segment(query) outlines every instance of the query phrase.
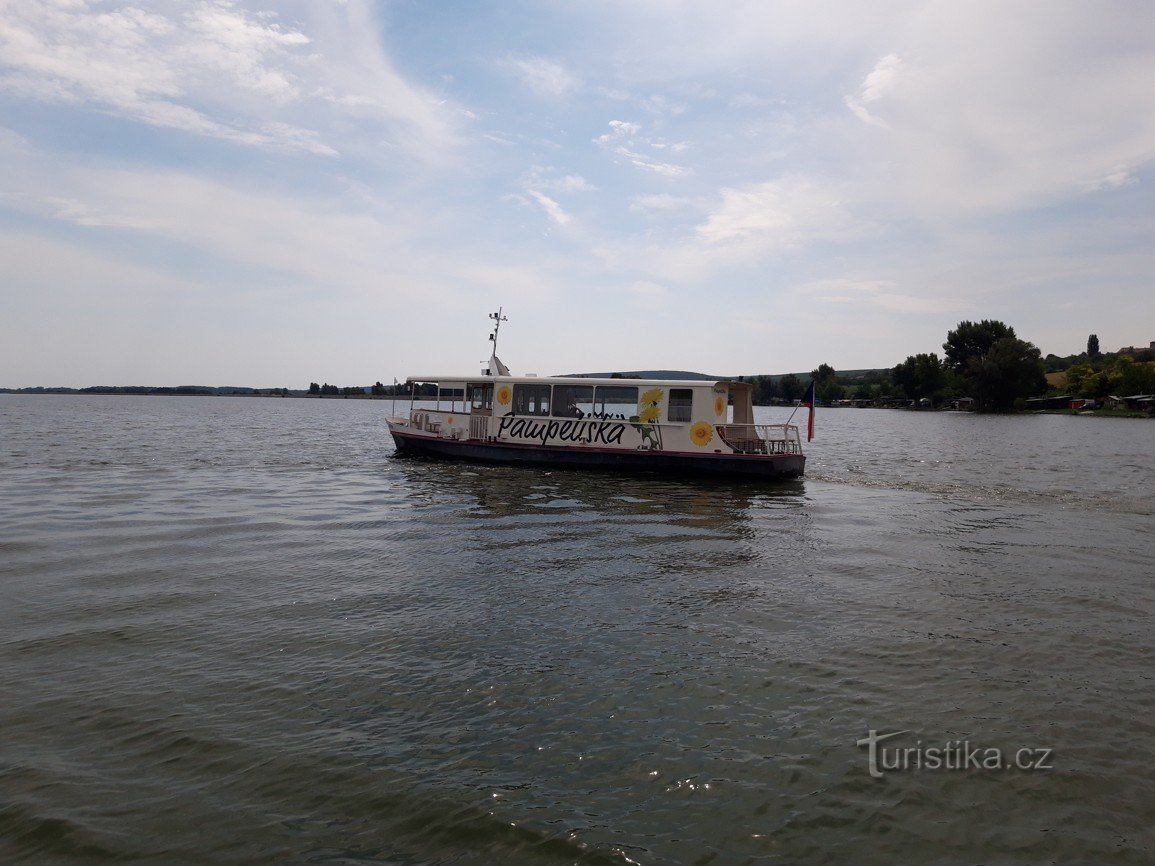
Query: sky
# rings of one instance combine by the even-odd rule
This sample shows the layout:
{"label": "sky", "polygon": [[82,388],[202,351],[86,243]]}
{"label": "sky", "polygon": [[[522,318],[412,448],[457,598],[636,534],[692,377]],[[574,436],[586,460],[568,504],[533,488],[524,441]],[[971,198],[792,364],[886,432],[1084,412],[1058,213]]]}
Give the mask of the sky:
{"label": "sky", "polygon": [[515,374],[645,369],[690,370],[722,375],[891,367],[913,353],[937,351],[959,320],[1000,319],[1047,354],[1080,353],[1094,332],[1106,351],[1155,341],[1155,8],[1149,1],[679,0],[441,0],[0,0],[0,387],[189,384],[304,388],[312,381],[358,386],[418,374],[475,374],[489,355],[490,311],[505,310],[498,353]]}

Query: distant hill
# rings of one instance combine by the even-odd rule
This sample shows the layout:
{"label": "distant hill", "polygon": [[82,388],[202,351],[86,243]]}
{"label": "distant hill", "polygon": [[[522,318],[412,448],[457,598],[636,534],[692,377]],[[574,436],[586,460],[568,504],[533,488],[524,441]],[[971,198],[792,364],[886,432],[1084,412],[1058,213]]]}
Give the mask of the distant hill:
{"label": "distant hill", "polygon": [[[749,380],[755,378],[766,378],[777,381],[787,375],[793,375],[806,382],[810,377],[810,371],[805,371],[792,373],[735,375],[731,376],[706,374],[688,371],[662,370],[649,370],[647,371],[626,371],[560,374],[568,377],[591,378],[608,378],[615,377],[646,379],[668,379],[711,380],[738,379]],[[839,379],[853,380],[872,374],[889,374],[891,369],[879,369],[839,370],[838,375]]]}
{"label": "distant hill", "polygon": [[559,374],[565,377],[588,378],[613,378],[611,377],[642,379],[674,379],[697,380],[719,380],[725,377],[686,371],[658,370],[651,370],[647,371],[624,371]]}
{"label": "distant hill", "polygon": [[0,393],[110,395],[181,396],[302,396],[307,392],[278,388],[266,388],[262,389],[243,386],[214,386],[192,385],[170,386],[112,386],[102,385],[82,388],[52,387],[0,388]]}

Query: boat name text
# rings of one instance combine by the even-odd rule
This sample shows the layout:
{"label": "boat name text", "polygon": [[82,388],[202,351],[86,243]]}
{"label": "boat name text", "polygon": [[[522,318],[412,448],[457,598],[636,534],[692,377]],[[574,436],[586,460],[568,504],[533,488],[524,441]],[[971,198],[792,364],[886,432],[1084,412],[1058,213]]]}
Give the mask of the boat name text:
{"label": "boat name text", "polygon": [[498,435],[522,439],[538,439],[543,445],[550,440],[594,444],[619,445],[627,425],[620,422],[592,421],[536,421],[532,419],[507,416],[501,418]]}

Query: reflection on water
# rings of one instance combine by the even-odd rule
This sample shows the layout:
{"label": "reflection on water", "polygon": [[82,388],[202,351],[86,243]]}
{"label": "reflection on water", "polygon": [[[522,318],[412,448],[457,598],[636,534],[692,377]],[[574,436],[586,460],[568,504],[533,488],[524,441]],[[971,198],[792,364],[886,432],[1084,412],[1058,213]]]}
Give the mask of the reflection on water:
{"label": "reflection on water", "polygon": [[[752,485],[392,459],[379,402],[133,398],[0,398],[0,627],[0,855],[6,861],[530,863],[799,863],[1150,862],[1155,789],[1148,765],[1153,713],[1150,566],[1152,425],[1077,418],[1006,418],[850,410],[822,412],[805,479],[785,485]],[[910,732],[903,745],[967,738],[987,746],[1054,748],[1052,772],[910,771],[872,780],[857,741],[871,729]]]}

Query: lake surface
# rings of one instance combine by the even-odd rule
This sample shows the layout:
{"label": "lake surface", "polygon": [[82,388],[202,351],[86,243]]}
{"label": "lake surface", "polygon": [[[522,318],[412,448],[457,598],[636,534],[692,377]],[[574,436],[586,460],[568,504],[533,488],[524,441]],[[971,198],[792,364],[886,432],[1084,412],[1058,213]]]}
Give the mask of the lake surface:
{"label": "lake surface", "polygon": [[[1155,421],[1067,416],[1000,417],[874,410],[820,410],[805,480],[755,485],[424,462],[395,458],[384,424],[388,401],[0,395],[0,862],[521,864],[1042,863],[1151,864],[1155,859]],[[1010,768],[933,766],[931,753],[1000,750]],[[863,741],[873,729],[880,757],[874,778]],[[760,410],[764,421],[785,420],[784,410]]]}

